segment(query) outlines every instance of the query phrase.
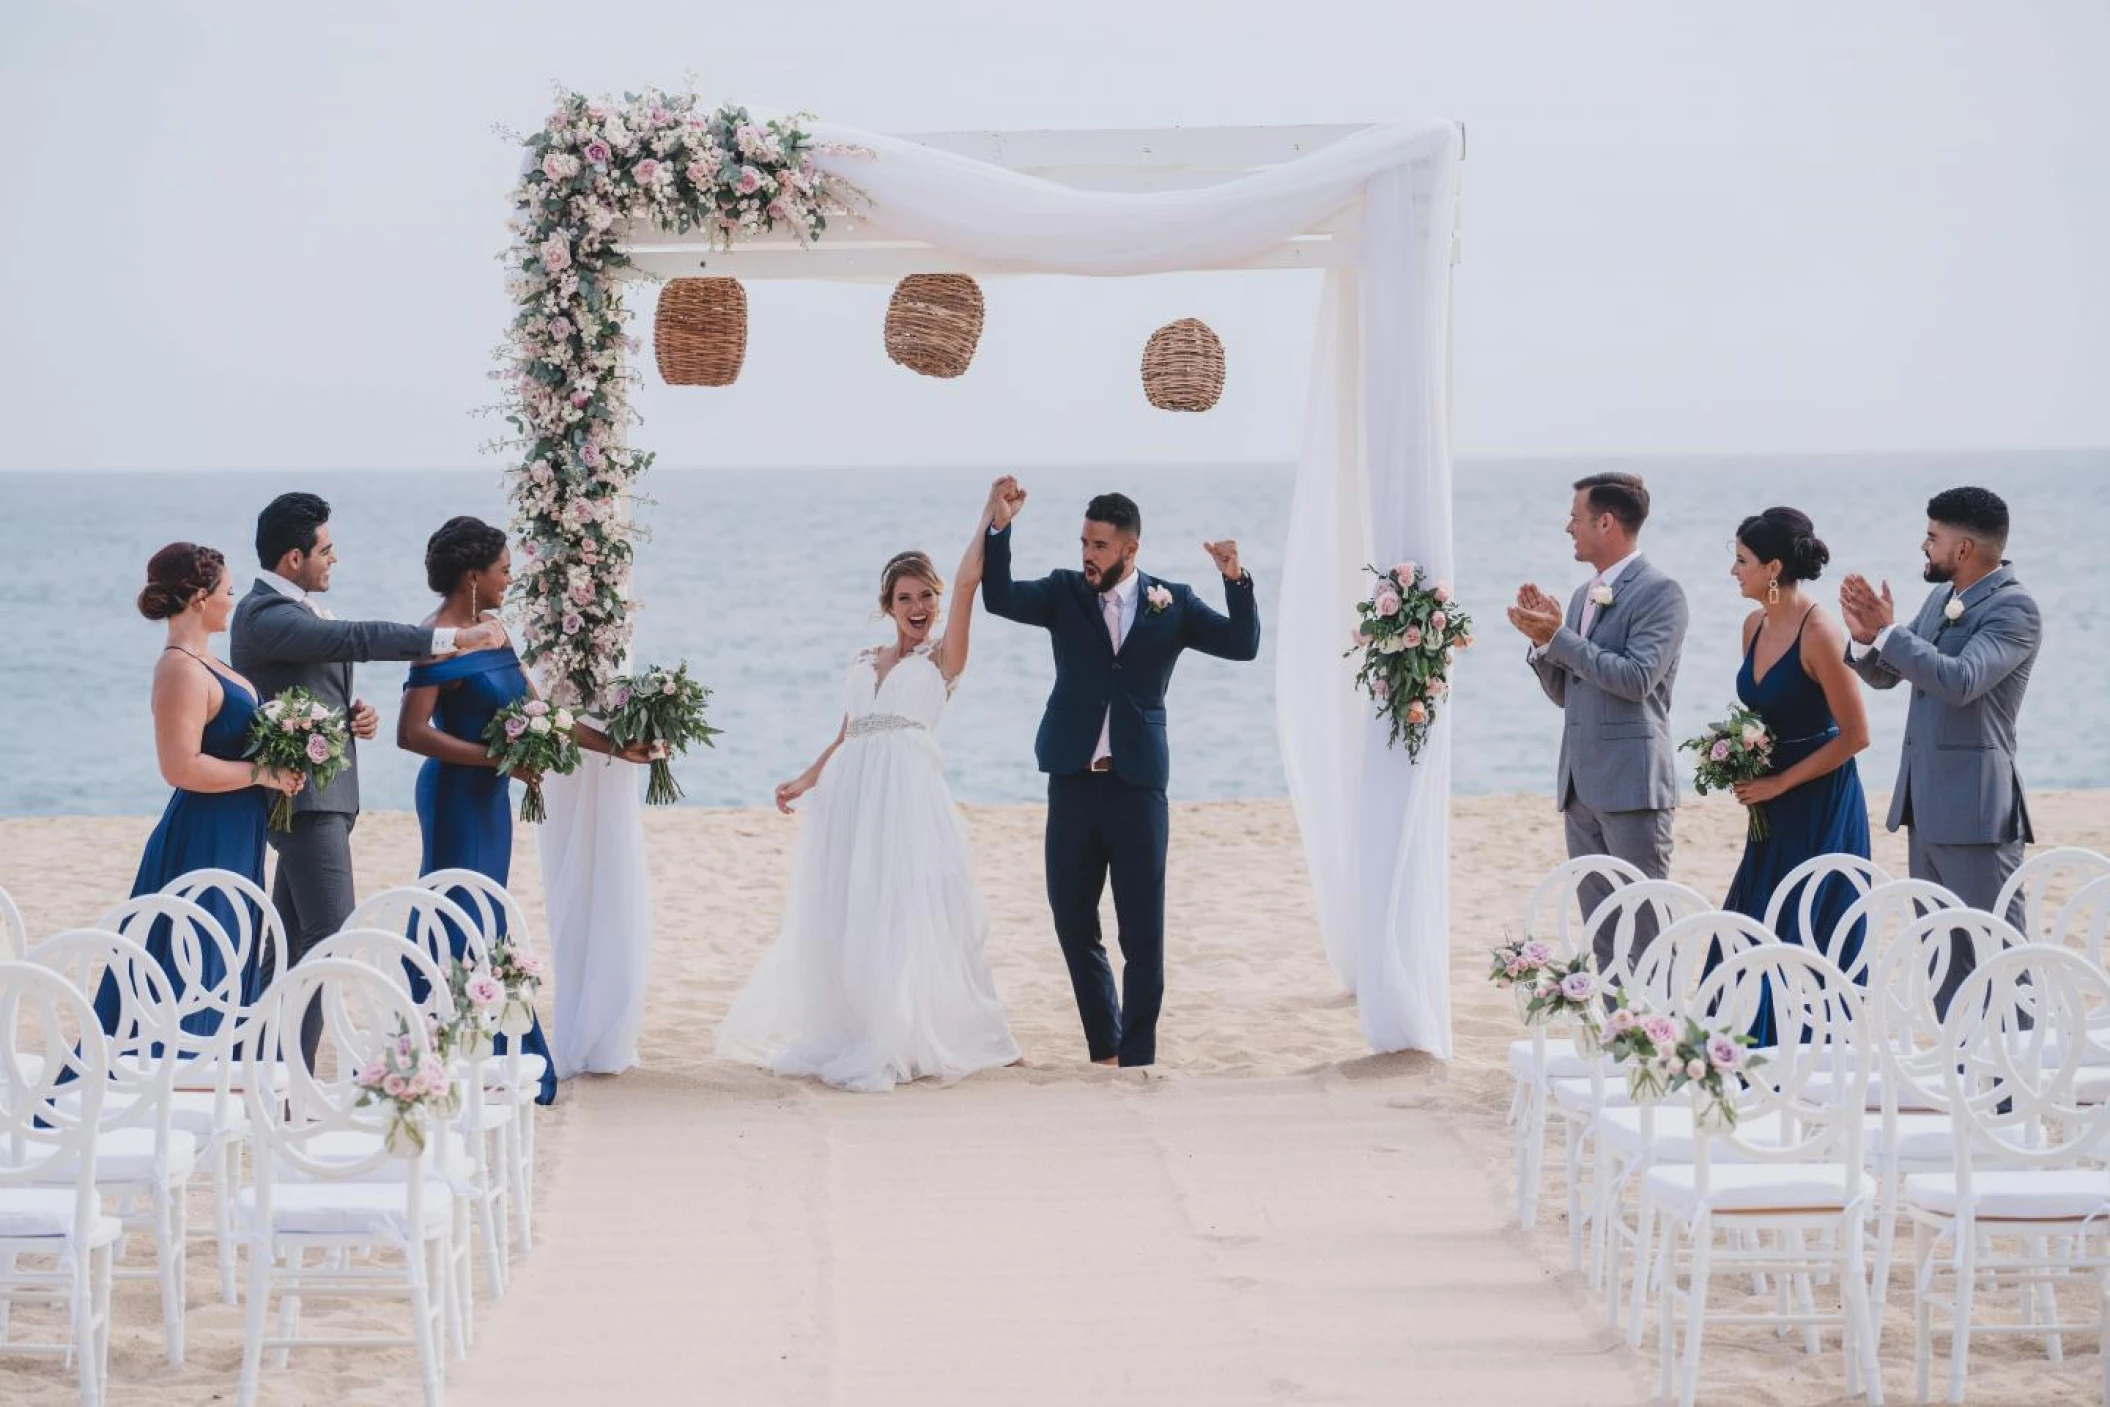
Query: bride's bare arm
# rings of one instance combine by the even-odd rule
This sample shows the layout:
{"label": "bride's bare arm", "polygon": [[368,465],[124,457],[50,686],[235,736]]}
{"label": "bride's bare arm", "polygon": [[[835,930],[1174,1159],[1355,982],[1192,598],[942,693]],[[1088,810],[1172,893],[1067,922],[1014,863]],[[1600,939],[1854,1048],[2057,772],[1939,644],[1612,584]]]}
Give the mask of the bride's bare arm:
{"label": "bride's bare arm", "polygon": [[956,681],[964,671],[969,656],[970,630],[974,604],[983,573],[985,546],[993,516],[993,504],[985,503],[984,511],[963,554],[953,585],[956,615],[946,623],[938,663],[942,674],[949,683]]}
{"label": "bride's bare arm", "polygon": [[779,811],[790,815],[793,809],[790,803],[802,796],[816,785],[833,753],[840,747],[846,735],[849,718],[845,715],[836,737],[805,772],[793,779],[779,784],[775,790],[775,802]]}

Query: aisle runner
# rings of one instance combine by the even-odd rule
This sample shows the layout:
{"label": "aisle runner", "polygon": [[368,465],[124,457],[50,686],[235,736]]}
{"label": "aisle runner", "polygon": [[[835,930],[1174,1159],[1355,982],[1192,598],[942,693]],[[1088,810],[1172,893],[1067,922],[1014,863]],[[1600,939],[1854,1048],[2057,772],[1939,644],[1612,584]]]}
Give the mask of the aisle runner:
{"label": "aisle runner", "polygon": [[454,1369],[450,1400],[462,1407],[713,1401],[746,1404],[1115,1406],[1343,1401],[1636,1403],[1648,1397],[1640,1369],[1502,1228],[1505,1200],[1434,1112],[1387,1107],[1402,1084],[1312,1080],[1027,1084],[1015,1078],[859,1097],[790,1084],[775,1103],[729,1103],[686,1082],[639,1073],[577,1087],[532,1259],[518,1271],[510,1298],[484,1312],[471,1361]]}

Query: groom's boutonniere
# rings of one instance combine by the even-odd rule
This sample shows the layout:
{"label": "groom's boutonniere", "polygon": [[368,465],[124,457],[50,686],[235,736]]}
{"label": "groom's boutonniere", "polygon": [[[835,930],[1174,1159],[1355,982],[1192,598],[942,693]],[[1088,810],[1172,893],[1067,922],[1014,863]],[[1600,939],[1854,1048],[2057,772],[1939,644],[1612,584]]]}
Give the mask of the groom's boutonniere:
{"label": "groom's boutonniere", "polygon": [[1965,606],[1960,596],[1952,595],[1942,611],[1946,620],[1953,623],[1960,620],[1965,613]]}
{"label": "groom's boutonniere", "polygon": [[1173,598],[1168,588],[1158,584],[1151,584],[1145,594],[1148,611],[1153,614],[1163,611],[1171,605]]}
{"label": "groom's boutonniere", "polygon": [[1600,611],[1611,607],[1614,603],[1616,598],[1613,590],[1608,584],[1600,584],[1593,587],[1590,592],[1590,599]]}

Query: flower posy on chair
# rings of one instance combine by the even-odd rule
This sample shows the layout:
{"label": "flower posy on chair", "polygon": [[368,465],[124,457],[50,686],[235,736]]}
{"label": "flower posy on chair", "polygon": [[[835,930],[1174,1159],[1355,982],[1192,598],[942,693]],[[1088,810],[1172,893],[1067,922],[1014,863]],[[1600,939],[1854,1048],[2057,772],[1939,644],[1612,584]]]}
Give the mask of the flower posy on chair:
{"label": "flower posy on chair", "polygon": [[1454,652],[1471,646],[1471,618],[1455,606],[1448,582],[1430,581],[1419,565],[1407,561],[1385,572],[1366,568],[1377,579],[1368,598],[1357,603],[1359,621],[1349,653],[1363,656],[1355,681],[1375,702],[1377,715],[1390,721],[1390,746],[1404,745],[1416,759],[1433,725],[1437,710],[1450,691],[1449,674]]}

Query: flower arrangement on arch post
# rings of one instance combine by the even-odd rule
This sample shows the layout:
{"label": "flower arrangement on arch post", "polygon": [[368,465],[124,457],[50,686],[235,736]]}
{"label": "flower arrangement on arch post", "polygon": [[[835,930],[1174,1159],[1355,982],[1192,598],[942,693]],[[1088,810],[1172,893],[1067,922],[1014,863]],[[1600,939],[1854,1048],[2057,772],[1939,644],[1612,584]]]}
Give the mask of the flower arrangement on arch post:
{"label": "flower arrangement on arch post", "polygon": [[1449,583],[1431,580],[1418,564],[1405,561],[1387,571],[1366,567],[1376,580],[1368,596],[1357,604],[1358,623],[1348,655],[1362,655],[1355,682],[1374,702],[1377,715],[1389,722],[1389,746],[1405,745],[1412,759],[1417,757],[1451,688],[1449,676],[1454,654],[1471,646],[1471,618],[1456,606]]}

